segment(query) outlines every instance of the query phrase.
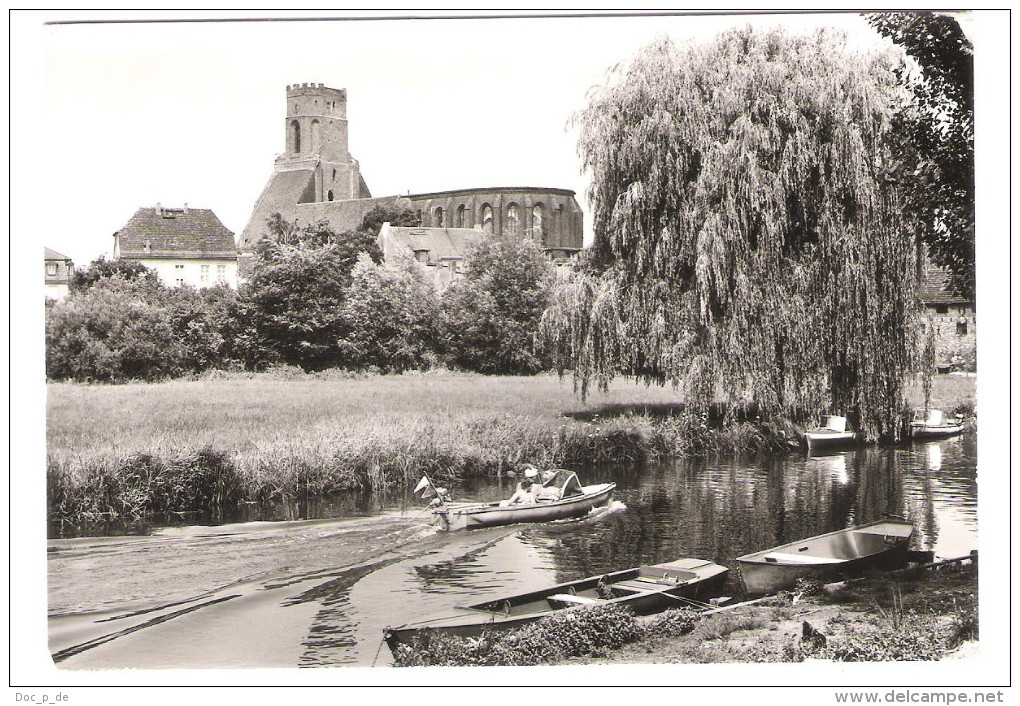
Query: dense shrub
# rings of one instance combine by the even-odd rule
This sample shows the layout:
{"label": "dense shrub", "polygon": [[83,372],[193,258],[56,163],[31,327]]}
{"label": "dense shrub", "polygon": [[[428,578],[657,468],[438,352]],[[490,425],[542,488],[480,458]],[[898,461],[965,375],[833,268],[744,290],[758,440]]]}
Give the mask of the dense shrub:
{"label": "dense shrub", "polygon": [[[390,208],[376,207],[366,215],[358,229],[337,234],[328,221],[323,220],[301,227],[274,213],[266,222],[266,237],[257,245],[254,265],[248,280],[240,289],[234,329],[238,350],[250,368],[261,369],[280,363],[299,366],[307,372],[348,365],[347,354],[359,357],[356,366],[368,365],[363,360],[377,350],[344,350],[341,341],[350,339],[348,322],[353,313],[344,311],[356,264],[362,256],[377,264],[383,259],[376,239],[384,221],[417,226],[419,217],[416,212]],[[362,281],[359,292],[365,295],[366,282]]]}
{"label": "dense shrub", "polygon": [[360,257],[352,273],[352,279],[343,311],[345,338],[338,344],[346,366],[355,369],[375,368],[384,372],[400,372],[410,369],[427,367],[433,361],[437,335],[438,297],[435,289],[418,263],[408,253],[382,265],[376,265],[366,254]]}
{"label": "dense shrub", "polygon": [[323,369],[341,364],[338,343],[345,333],[342,311],[354,264],[365,248],[350,242],[340,243],[301,241],[293,245],[263,241],[258,248],[257,257],[248,281],[239,290],[239,314],[249,331],[252,344],[250,364],[256,367],[273,362],[281,362],[310,370]]}
{"label": "dense shrub", "polygon": [[442,297],[442,328],[447,353],[452,365],[481,373],[532,374],[550,366],[536,351],[535,340],[540,320],[548,302],[555,275],[552,265],[546,262],[539,247],[530,239],[514,240],[488,234],[481,234],[468,241],[465,254],[466,275],[446,289]]}
{"label": "dense shrub", "polygon": [[77,291],[46,308],[47,375],[51,378],[84,381],[117,382],[128,380],[158,380],[222,366],[234,294],[227,286],[200,291],[188,286],[165,288],[156,279],[111,277],[98,278],[91,286]]}
{"label": "dense shrub", "polygon": [[955,647],[952,630],[940,625],[934,617],[911,615],[905,616],[894,625],[877,618],[853,623],[837,638],[829,640],[827,645],[818,656],[838,661],[852,662],[869,661],[936,661]]}
{"label": "dense shrub", "polygon": [[514,630],[483,632],[479,638],[464,638],[427,631],[416,637],[413,645],[399,645],[395,659],[395,666],[459,666],[470,665],[507,666],[534,665],[576,656],[599,655],[635,640],[641,632],[630,610],[614,606],[595,606],[579,610],[572,610],[552,615],[537,622]]}
{"label": "dense shrub", "polygon": [[156,296],[154,288],[116,277],[102,280],[86,290],[72,294],[46,310],[46,365],[48,378],[111,382],[129,379],[153,380],[181,374],[186,367],[187,350],[183,342],[176,336],[170,317]]}
{"label": "dense shrub", "polygon": [[159,284],[159,278],[157,273],[138,262],[118,259],[112,260],[106,260],[105,256],[100,256],[87,267],[74,270],[69,283],[70,292],[84,292],[101,280],[113,277],[125,280],[142,280],[151,284]]}
{"label": "dense shrub", "polygon": [[646,637],[676,637],[690,633],[701,618],[700,611],[692,607],[670,609],[651,617],[643,623],[641,632]]}

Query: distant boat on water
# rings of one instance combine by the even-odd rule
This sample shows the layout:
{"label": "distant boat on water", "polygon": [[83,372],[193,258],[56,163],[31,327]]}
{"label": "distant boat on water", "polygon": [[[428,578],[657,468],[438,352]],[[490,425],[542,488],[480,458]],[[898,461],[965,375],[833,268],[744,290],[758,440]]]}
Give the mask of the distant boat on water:
{"label": "distant boat on water", "polygon": [[810,429],[804,432],[804,441],[809,451],[815,451],[847,447],[856,443],[856,433],[847,430],[847,419],[842,416],[832,415],[827,417],[824,427]]}
{"label": "distant boat on water", "polygon": [[911,438],[919,440],[941,439],[957,435],[963,432],[964,428],[962,416],[958,415],[950,422],[945,421],[942,410],[929,410],[919,409],[914,411],[914,418],[910,424],[910,432]]}

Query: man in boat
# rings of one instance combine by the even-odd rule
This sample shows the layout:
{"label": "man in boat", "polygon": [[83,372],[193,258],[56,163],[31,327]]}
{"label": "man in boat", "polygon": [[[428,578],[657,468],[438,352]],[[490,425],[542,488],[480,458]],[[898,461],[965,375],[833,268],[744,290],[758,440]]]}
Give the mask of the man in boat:
{"label": "man in boat", "polygon": [[541,486],[537,483],[538,477],[538,471],[531,465],[525,467],[524,477],[520,482],[511,498],[500,503],[501,506],[506,506],[518,504],[528,504],[536,502],[536,492]]}

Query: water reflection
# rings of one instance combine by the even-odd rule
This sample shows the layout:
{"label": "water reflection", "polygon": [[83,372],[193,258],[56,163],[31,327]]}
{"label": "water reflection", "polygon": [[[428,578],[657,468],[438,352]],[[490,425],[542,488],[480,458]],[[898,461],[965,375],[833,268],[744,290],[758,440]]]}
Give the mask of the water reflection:
{"label": "water reflection", "polygon": [[[693,460],[637,466],[578,469],[585,484],[612,480],[618,485],[611,508],[579,520],[443,534],[423,523],[418,502],[406,495],[358,495],[306,504],[283,504],[274,510],[279,518],[376,516],[343,522],[311,521],[165,530],[148,537],[54,540],[50,547],[51,644],[68,645],[109,629],[89,616],[170,606],[175,599],[224,593],[241,597],[203,609],[200,620],[177,619],[137,631],[67,661],[69,668],[144,666],[222,666],[215,656],[225,643],[241,643],[260,630],[288,636],[260,642],[262,652],[246,652],[241,646],[220,658],[234,667],[385,663],[390,657],[380,644],[382,628],[450,610],[453,606],[643,564],[696,556],[732,567],[737,555],[895,514],[910,518],[917,526],[915,546],[945,557],[962,556],[977,547],[977,472],[975,435],[899,448],[863,449],[816,457],[793,454],[746,459]],[[513,483],[480,481],[454,489],[459,499],[493,499],[509,495]],[[727,592],[738,590],[734,571]]]}
{"label": "water reflection", "polygon": [[[917,524],[916,548],[935,550],[939,556],[958,556],[977,548],[975,461],[973,440],[955,440],[907,448],[860,449],[819,457],[789,455],[716,463],[680,461],[637,469],[599,468],[586,473],[588,482],[613,479],[619,484],[615,495],[628,509],[587,530],[563,534],[554,550],[559,580],[684,556],[696,556],[731,565],[734,556],[893,515],[908,517]],[[525,536],[547,531],[538,526],[521,530]]]}

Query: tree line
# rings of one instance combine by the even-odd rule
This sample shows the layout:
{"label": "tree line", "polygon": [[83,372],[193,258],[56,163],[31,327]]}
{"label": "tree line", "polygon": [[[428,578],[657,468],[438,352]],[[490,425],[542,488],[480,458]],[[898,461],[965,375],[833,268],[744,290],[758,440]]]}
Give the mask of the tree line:
{"label": "tree line", "polygon": [[384,263],[375,238],[382,223],[418,226],[418,213],[381,208],[371,211],[357,230],[337,234],[326,220],[300,227],[274,214],[266,224],[267,235],[256,248],[252,270],[237,291],[223,284],[201,290],[187,285],[168,288],[153,271],[136,262],[99,259],[73,275],[68,297],[46,303],[47,374],[50,379],[101,382],[152,381],[216,370],[263,370],[280,365],[298,366],[308,372],[336,368],[355,371],[398,372],[442,366],[485,373],[530,374],[550,367],[550,360],[535,349],[535,334],[555,279],[555,270],[535,243],[480,234],[466,244],[464,275],[440,293],[409,251]]}
{"label": "tree line", "polygon": [[829,30],[796,37],[779,30],[735,29],[702,44],[658,40],[612,72],[575,117],[594,239],[560,282],[533,243],[479,237],[467,247],[467,275],[438,295],[409,257],[382,264],[374,241],[382,216],[413,221],[416,214],[375,214],[357,231],[338,236],[323,223],[301,228],[274,217],[267,226],[272,236],[259,247],[255,272],[239,292],[167,290],[145,272],[102,276],[109,263],[94,263],[69,299],[50,307],[47,325],[49,375],[56,378],[111,380],[168,376],[214,367],[261,369],[281,362],[312,370],[334,367],[396,371],[439,364],[490,373],[529,373],[550,367],[571,372],[582,395],[620,375],[681,388],[694,408],[723,397],[735,409],[752,405],[766,415],[844,414],[870,438],[895,434],[906,379],[933,370],[934,342],[918,293],[926,257],[949,271],[948,286],[968,299],[974,297],[973,48],[952,16],[921,12],[868,14],[870,26],[901,48],[901,52],[853,52],[843,36]]}

